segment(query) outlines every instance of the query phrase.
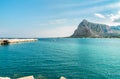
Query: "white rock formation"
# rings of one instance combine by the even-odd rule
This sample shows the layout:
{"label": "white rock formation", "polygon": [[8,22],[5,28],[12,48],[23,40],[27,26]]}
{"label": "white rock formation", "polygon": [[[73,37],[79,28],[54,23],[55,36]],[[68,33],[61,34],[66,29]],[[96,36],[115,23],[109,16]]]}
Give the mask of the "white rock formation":
{"label": "white rock formation", "polygon": [[34,79],[34,77],[32,76],[25,76],[27,77],[16,78],[19,79]]}
{"label": "white rock formation", "polygon": [[12,78],[6,77],[0,77],[0,79],[10,79]]}
{"label": "white rock formation", "polygon": [[65,77],[61,76],[60,79],[67,79]]}

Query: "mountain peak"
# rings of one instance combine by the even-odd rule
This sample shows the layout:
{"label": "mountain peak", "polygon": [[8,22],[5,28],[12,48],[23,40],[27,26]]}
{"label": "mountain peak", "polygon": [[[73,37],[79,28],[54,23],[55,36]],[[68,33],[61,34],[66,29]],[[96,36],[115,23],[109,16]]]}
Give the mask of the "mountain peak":
{"label": "mountain peak", "polygon": [[84,18],[82,22],[85,22],[83,23],[89,22],[85,19]]}
{"label": "mountain peak", "polygon": [[85,19],[78,25],[78,28],[76,29],[71,37],[100,37],[111,33],[112,30],[111,29],[109,26],[103,24],[99,24],[90,22]]}

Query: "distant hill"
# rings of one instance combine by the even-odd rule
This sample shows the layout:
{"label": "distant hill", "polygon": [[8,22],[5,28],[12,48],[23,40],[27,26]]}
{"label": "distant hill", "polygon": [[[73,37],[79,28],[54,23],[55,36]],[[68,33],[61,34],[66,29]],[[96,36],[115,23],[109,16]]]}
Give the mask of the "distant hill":
{"label": "distant hill", "polygon": [[120,26],[109,26],[104,24],[100,24],[89,22],[85,19],[78,25],[78,28],[74,31],[73,35],[69,36],[73,38],[90,37],[120,37]]}

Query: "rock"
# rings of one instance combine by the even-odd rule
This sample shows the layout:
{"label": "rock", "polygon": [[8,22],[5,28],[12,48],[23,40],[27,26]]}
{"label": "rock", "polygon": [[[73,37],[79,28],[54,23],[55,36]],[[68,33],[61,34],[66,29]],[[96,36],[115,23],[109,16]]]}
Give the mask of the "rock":
{"label": "rock", "polygon": [[31,42],[39,40],[37,39],[0,39],[0,45],[5,45],[17,43],[26,42]]}
{"label": "rock", "polygon": [[113,33],[112,32],[112,31],[110,27],[110,26],[104,24],[100,24],[89,22],[88,21],[84,19],[78,26],[78,27],[74,32],[74,34],[70,37],[75,37],[75,38],[79,37],[77,38],[82,37],[101,37],[107,34]]}
{"label": "rock", "polygon": [[120,31],[120,25],[116,26],[111,26],[112,31],[113,30]]}
{"label": "rock", "polygon": [[36,79],[48,79],[46,77],[40,74],[34,77]]}
{"label": "rock", "polygon": [[19,79],[34,79],[34,77],[32,76],[25,76],[27,77],[16,78]]}
{"label": "rock", "polygon": [[0,77],[0,79],[10,79],[12,78],[6,77]]}
{"label": "rock", "polygon": [[61,76],[60,79],[67,79],[65,77]]}
{"label": "rock", "polygon": [[9,41],[7,40],[0,40],[0,45],[8,45],[9,43]]}

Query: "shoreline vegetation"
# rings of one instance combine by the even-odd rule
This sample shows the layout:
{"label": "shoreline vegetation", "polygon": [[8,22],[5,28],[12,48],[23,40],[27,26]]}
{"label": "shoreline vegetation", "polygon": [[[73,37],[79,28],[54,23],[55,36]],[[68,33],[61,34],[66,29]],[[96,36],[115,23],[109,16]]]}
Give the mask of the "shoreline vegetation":
{"label": "shoreline vegetation", "polygon": [[27,38],[25,39],[0,39],[0,45],[6,45],[18,43],[25,42],[31,42],[39,40],[37,39],[30,39],[32,38],[28,39]]}

